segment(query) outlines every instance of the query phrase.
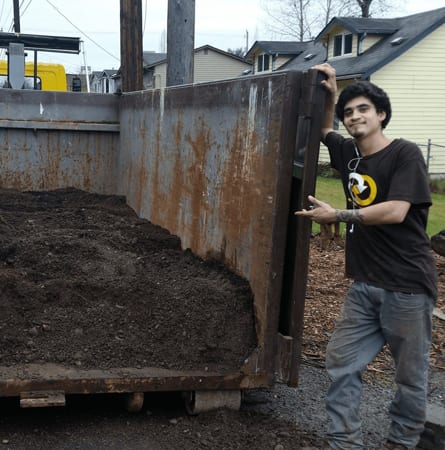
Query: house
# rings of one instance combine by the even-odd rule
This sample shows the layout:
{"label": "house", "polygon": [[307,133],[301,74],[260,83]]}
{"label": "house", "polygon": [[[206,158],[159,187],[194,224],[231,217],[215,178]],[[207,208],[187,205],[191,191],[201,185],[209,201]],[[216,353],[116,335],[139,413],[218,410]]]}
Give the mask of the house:
{"label": "house", "polygon": [[93,76],[93,73],[91,73],[91,66],[80,66],[80,72],[76,73],[66,73],[67,91],[76,92],[84,92],[84,93],[88,92],[88,84],[91,84],[91,80]]}
{"label": "house", "polygon": [[[306,48],[280,69],[306,71],[316,64],[328,62],[336,69],[338,84],[340,90],[355,80],[368,80],[382,87],[390,96],[393,112],[391,121],[385,132],[388,137],[396,138],[402,137],[417,143],[424,152],[431,173],[445,173],[445,85],[444,81],[445,65],[445,8],[441,8],[400,18],[384,19],[341,17],[333,18],[312,42],[307,43]],[[325,157],[322,151],[321,160]],[[428,147],[432,154],[427,153]]]}
{"label": "house", "polygon": [[157,65],[165,61],[167,57],[167,53],[160,53],[149,51],[143,51],[143,83],[145,88],[150,88],[154,86],[154,79],[155,69]]}
{"label": "house", "polygon": [[66,73],[67,89],[67,91],[76,92],[87,92],[86,74],[84,73],[76,74]]}
{"label": "house", "polygon": [[[243,59],[243,58],[209,45],[204,45],[194,50],[194,83],[206,82],[234,78],[238,77],[251,70],[251,65]],[[162,59],[154,62],[150,64],[144,65],[144,88],[160,88],[166,86],[167,61],[166,56]]]}
{"label": "house", "polygon": [[[106,70],[93,73],[90,79],[91,92],[102,93],[116,93],[120,91],[121,87],[121,75],[120,70]],[[145,69],[151,67],[160,61],[164,60],[166,57],[166,53],[157,53],[153,51],[143,51],[143,64],[144,70],[143,79],[144,87],[152,86],[153,71]]]}
{"label": "house", "polygon": [[90,92],[97,93],[114,93],[118,90],[117,80],[115,77],[118,71],[113,69],[111,70],[95,71],[91,74],[90,79]]}
{"label": "house", "polygon": [[297,56],[304,52],[309,42],[287,41],[256,41],[246,54],[245,59],[248,63],[252,64],[252,73],[256,74],[275,71],[281,68],[286,63],[290,61]]}
{"label": "house", "polygon": [[[194,83],[207,82],[226,79],[235,78],[251,71],[251,65],[242,58],[209,45],[205,45],[194,50]],[[143,79],[144,89],[162,88],[166,86],[167,60],[167,54],[147,51],[143,51]],[[117,89],[120,85],[120,73],[118,72],[114,75],[115,85]]]}

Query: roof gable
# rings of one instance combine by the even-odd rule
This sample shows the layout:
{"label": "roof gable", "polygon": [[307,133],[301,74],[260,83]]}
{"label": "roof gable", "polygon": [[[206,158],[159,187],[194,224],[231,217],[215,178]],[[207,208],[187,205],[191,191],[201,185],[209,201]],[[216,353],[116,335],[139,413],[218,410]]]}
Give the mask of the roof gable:
{"label": "roof gable", "polygon": [[245,59],[233,53],[228,52],[212,46],[210,45],[205,45],[200,47],[199,47],[194,50],[195,54],[202,51],[209,50],[220,54],[224,56],[244,62],[245,62]]}
{"label": "roof gable", "polygon": [[[225,56],[242,62],[246,62],[245,59],[229,52],[224,51],[210,45],[205,45],[194,49],[194,56],[198,53],[203,51],[208,50],[221,54]],[[156,53],[155,55],[163,56],[164,57],[155,59],[152,63],[145,63],[145,58],[146,54],[151,52],[144,52],[144,68],[148,69],[159,65],[167,63],[167,53]]]}

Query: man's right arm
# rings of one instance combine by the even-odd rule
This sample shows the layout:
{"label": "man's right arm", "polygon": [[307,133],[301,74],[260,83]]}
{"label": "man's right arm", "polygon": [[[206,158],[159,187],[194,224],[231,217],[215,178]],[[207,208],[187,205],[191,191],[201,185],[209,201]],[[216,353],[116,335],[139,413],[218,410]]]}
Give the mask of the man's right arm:
{"label": "man's right arm", "polygon": [[314,66],[313,65],[312,69],[318,70],[326,75],[326,79],[321,82],[327,93],[323,119],[322,124],[321,137],[321,141],[325,143],[326,136],[332,131],[334,130],[335,107],[337,91],[336,72],[334,68],[327,63],[318,65]]}

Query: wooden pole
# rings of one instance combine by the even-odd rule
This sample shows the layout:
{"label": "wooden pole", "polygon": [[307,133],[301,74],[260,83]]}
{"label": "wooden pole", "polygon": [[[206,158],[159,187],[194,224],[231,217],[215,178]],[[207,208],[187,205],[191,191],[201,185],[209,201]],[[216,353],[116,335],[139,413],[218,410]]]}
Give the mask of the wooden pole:
{"label": "wooden pole", "polygon": [[136,91],[144,89],[143,82],[143,56],[142,33],[142,0],[120,0],[120,17],[121,59],[121,86],[122,92]]}
{"label": "wooden pole", "polygon": [[167,35],[167,78],[166,82],[167,86],[187,84],[193,83],[194,67],[194,50],[195,28],[195,0],[168,0]]}
{"label": "wooden pole", "polygon": [[13,4],[14,20],[14,31],[15,33],[19,33],[21,32],[20,21],[19,4],[19,0],[14,0]]}

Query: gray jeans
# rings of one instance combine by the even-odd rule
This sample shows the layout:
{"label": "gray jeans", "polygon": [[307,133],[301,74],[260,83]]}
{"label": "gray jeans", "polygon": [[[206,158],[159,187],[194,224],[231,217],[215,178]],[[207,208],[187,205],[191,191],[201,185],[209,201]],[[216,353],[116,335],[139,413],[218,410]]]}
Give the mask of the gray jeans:
{"label": "gray jeans", "polygon": [[387,342],[395,362],[397,390],[390,408],[391,425],[388,439],[404,445],[409,448],[414,448],[423,430],[426,412],[429,356],[429,349],[431,344],[433,299],[425,294],[407,294],[389,291],[354,281],[345,299],[341,314],[327,348],[326,361],[327,370],[332,382],[327,395],[326,402],[327,411],[330,421],[328,429],[328,438],[331,448],[340,450],[349,449],[363,449],[363,442],[361,433],[360,406],[362,383],[362,373]]}

